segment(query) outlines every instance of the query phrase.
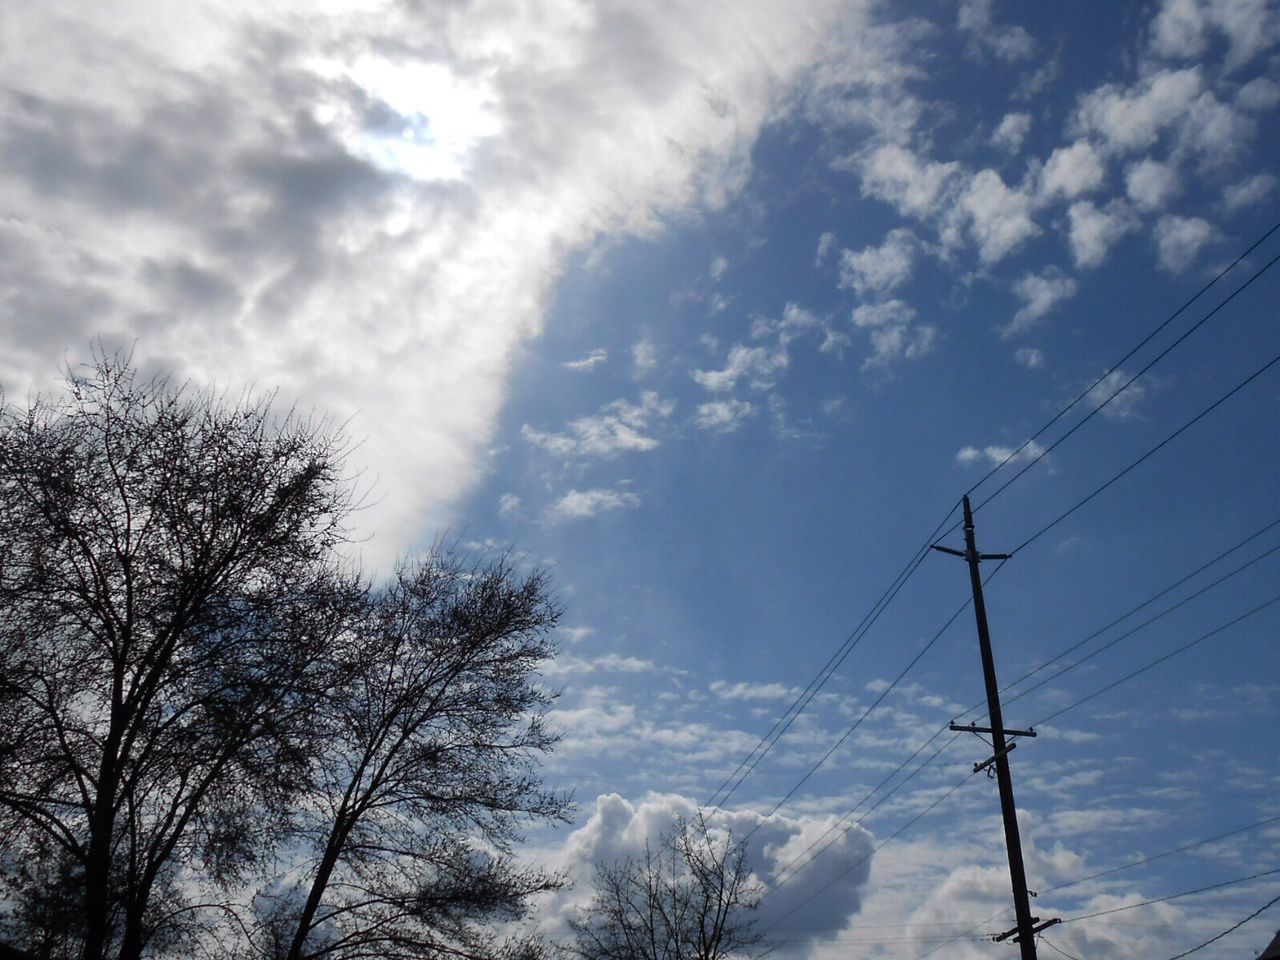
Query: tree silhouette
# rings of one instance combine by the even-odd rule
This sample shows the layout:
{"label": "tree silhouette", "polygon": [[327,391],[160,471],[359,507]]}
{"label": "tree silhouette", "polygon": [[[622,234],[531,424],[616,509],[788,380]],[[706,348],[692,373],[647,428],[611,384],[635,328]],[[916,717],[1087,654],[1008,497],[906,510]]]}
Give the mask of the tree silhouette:
{"label": "tree silhouette", "polygon": [[11,894],[8,927],[47,957],[135,957],[175,945],[193,912],[184,871],[197,862],[201,877],[217,885],[240,879],[273,844],[305,773],[310,733],[300,722],[322,688],[328,649],[361,591],[333,560],[350,505],[341,442],[320,426],[291,416],[274,418],[266,401],[227,402],[158,380],[140,382],[126,357],[100,355],[90,369],[68,375],[66,395],[0,411],[0,725],[7,739],[0,761],[0,841]]}
{"label": "tree silhouette", "polygon": [[716,960],[760,947],[764,942],[751,917],[763,892],[746,865],[746,847],[728,835],[714,836],[702,821],[695,825],[682,821],[659,839],[656,847],[646,844],[643,855],[612,864],[596,865],[593,900],[571,924],[574,936],[569,950],[582,960]]}

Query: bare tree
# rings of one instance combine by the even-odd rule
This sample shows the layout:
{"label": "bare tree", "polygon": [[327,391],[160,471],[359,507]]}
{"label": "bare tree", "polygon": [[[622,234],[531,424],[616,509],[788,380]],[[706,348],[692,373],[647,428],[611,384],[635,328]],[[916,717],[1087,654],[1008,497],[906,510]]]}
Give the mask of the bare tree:
{"label": "bare tree", "polygon": [[441,552],[404,567],[389,587],[372,595],[337,649],[342,681],[321,704],[316,715],[325,746],[317,755],[307,812],[310,856],[296,885],[279,885],[259,897],[265,953],[297,960],[307,958],[529,955],[529,942],[500,943],[492,924],[521,917],[530,895],[557,887],[559,878],[514,864],[510,851],[521,821],[564,818],[566,800],[543,789],[534,764],[557,740],[543,725],[541,713],[551,700],[534,671],[555,651],[549,634],[559,615],[541,572],[519,575],[506,557],[471,564]]}
{"label": "bare tree", "polygon": [[327,653],[362,591],[338,571],[333,558],[350,505],[341,442],[316,423],[272,416],[267,402],[228,402],[157,380],[139,382],[127,358],[102,356],[84,374],[68,374],[67,395],[0,411],[0,730],[0,847],[11,892],[5,919],[13,935],[43,957],[128,958],[175,949],[195,906],[189,898],[192,876],[217,884],[241,879],[283,828],[312,751],[305,717],[326,685]]}
{"label": "bare tree", "polygon": [[728,835],[714,837],[705,824],[692,825],[682,821],[659,839],[656,849],[647,843],[643,855],[617,863],[596,865],[593,898],[587,909],[571,923],[574,937],[570,950],[582,960],[718,960],[759,948],[765,943],[750,914],[757,908],[762,892],[746,865],[746,847]]}

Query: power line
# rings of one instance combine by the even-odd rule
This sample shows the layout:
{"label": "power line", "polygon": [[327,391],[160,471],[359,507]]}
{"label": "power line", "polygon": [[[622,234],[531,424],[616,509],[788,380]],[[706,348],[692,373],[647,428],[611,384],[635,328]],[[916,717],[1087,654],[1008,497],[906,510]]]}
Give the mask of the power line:
{"label": "power line", "polygon": [[1152,456],[1169,443],[1209,414],[1275,365],[1280,362],[1280,353],[1271,359],[1191,419],[1148,450],[1138,458],[1037,531],[1012,550],[1009,554],[1014,555],[1035,541]]}
{"label": "power line", "polygon": [[1206,947],[1233,932],[1275,904],[1280,901],[1280,894],[1272,899],[1249,915],[1222,932],[1192,948],[1169,958],[1169,960],[1180,960]]}
{"label": "power line", "polygon": [[[1113,392],[1103,401],[1050,445],[1042,450],[1016,473],[975,507],[975,512],[982,509],[1089,421],[1104,409],[1140,377],[1147,372],[1226,306],[1280,260],[1279,253],[1217,305],[1183,333]],[[1096,382],[1101,383],[1118,365]],[[1096,386],[1092,387],[1081,396],[1087,396]]]}
{"label": "power line", "polygon": [[[1274,815],[1244,826],[1238,827],[1133,861],[1077,878],[1039,891],[1041,897],[1087,882],[1129,870],[1233,836],[1254,830],[1280,820],[1280,815]],[[921,955],[917,960],[923,960],[938,950],[971,934],[1008,913],[1011,908],[1005,907],[983,920],[969,926],[954,937]],[[958,924],[966,921],[953,921]]]}
{"label": "power line", "polygon": [[[1013,460],[1026,448],[1088,396],[1114,372],[1220,281],[1258,247],[1280,228],[1280,222],[1277,222],[1177,309],[1154,328],[1140,341],[1095,380],[1018,447],[992,468],[966,491],[966,495],[971,494],[1002,468]],[[989,502],[990,497],[982,503]]]}
{"label": "power line", "polygon": [[704,805],[714,809],[721,808],[776,744],[850,654],[919,567],[928,553],[930,545],[956,509],[954,504],[860,622],[831,656],[802,692],[775,722],[748,755],[716,789]]}
{"label": "power line", "polygon": [[1280,543],[1161,611],[1140,624],[1121,634],[1101,646],[1011,697],[1008,702],[1012,703],[1032,693],[1162,619],[1177,610],[1280,550]]}
{"label": "power line", "polygon": [[[919,650],[915,656],[862,714],[836,741],[826,752],[775,805],[767,816],[777,812],[856,730],[866,719],[886,698],[918,663],[933,647],[947,630],[972,601],[965,601],[935,633],[931,639]],[[987,579],[993,578],[999,569],[998,565]]]}
{"label": "power line", "polygon": [[[929,547],[955,510],[954,504],[947,514],[886,589],[870,610],[787,709],[779,717],[748,754],[711,794],[704,806],[720,808],[773,748],[865,635],[919,567]],[[1213,287],[1280,228],[1278,221],[1181,306],[1153,329],[1103,374],[1049,420],[1026,441],[973,485],[965,492],[970,494],[1089,395],[1101,383]],[[1121,387],[1015,476],[979,505],[980,509],[1070,435],[1194,331],[1206,322],[1279,260],[1278,255],[1234,291]],[[1050,526],[1065,518],[1065,513]]]}
{"label": "power line", "polygon": [[1064,919],[1062,923],[1070,923],[1093,919],[1146,906],[1220,889],[1257,879],[1280,874],[1280,868],[1274,869],[1181,892],[1145,900],[1138,903],[1119,906]]}
{"label": "power line", "polygon": [[929,806],[909,820],[870,851],[850,865],[818,889],[795,905],[762,932],[766,934],[795,913],[829,889],[855,869],[860,866],[886,846],[911,828],[916,823],[959,790],[962,786],[975,776],[975,772],[971,772],[935,800]]}
{"label": "power line", "polygon": [[1280,601],[1280,593],[1238,616],[1166,653],[1155,660],[1123,676],[1117,680],[1036,721],[1035,725],[1044,724],[1157,666],[1179,654],[1255,615],[1270,606]]}
{"label": "power line", "polygon": [[[1264,525],[1234,545],[1202,564],[1192,571],[1149,597],[1128,611],[1069,647],[1061,651],[1040,665],[1025,673],[1002,688],[1001,692],[1005,693],[1067,655],[1078,649],[1192,579],[1233,553],[1237,551],[1280,524],[1280,517]],[[978,703],[964,712],[971,713],[982,704]]]}

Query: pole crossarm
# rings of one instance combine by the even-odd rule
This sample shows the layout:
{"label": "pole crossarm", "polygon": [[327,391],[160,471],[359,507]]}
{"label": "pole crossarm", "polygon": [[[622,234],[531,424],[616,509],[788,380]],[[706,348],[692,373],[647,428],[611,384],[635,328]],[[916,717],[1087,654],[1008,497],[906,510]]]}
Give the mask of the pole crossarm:
{"label": "pole crossarm", "polygon": [[[953,722],[949,724],[949,730],[953,732],[964,732],[994,734],[995,730],[989,727],[982,727],[971,724],[964,725]],[[1036,737],[1038,735],[1034,728],[1026,730],[1020,730],[1005,728],[1002,731],[1005,736],[1015,736]]]}

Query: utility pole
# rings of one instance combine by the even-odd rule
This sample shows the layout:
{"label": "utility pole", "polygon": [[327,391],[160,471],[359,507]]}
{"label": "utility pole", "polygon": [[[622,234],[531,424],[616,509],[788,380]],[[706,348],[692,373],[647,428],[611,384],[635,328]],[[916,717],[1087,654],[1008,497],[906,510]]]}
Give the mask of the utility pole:
{"label": "utility pole", "polygon": [[974,772],[994,766],[1000,797],[1017,926],[993,939],[1002,941],[1011,937],[1020,945],[1021,960],[1036,960],[1035,935],[1040,931],[1059,922],[1057,918],[1043,922],[1031,914],[1008,756],[1017,743],[1006,740],[1006,736],[1035,736],[1035,730],[1009,730],[1004,727],[979,567],[981,560],[1007,560],[1009,554],[982,554],[977,551],[970,500],[967,494],[963,499],[965,547],[963,552],[938,545],[934,549],[966,559],[968,563],[989,714],[990,727],[950,724],[950,730],[991,734],[994,754],[984,762],[974,764]]}

